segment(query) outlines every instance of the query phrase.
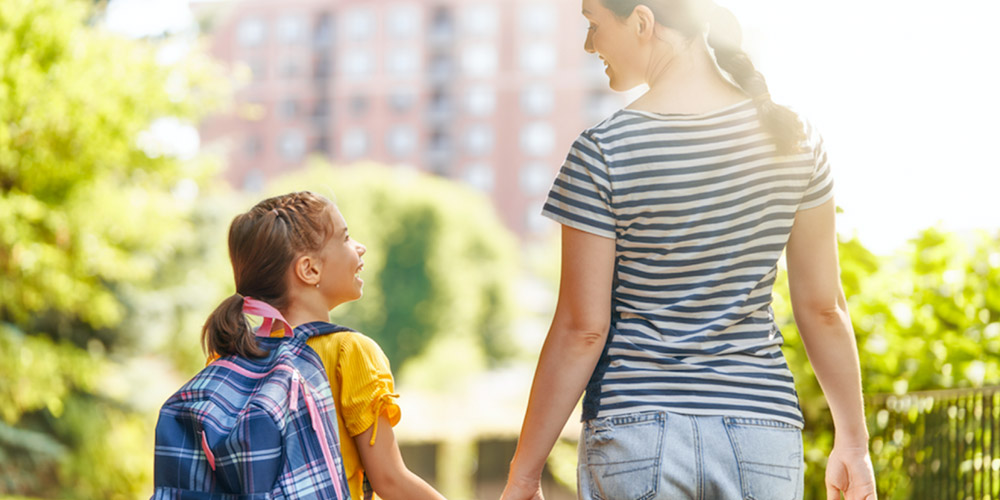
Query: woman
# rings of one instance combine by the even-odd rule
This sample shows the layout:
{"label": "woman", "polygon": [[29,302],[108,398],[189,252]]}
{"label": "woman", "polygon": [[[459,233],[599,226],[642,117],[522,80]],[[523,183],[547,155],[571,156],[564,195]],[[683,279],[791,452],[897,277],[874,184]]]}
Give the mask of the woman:
{"label": "woman", "polygon": [[645,82],[650,89],[630,105],[579,136],[556,180],[542,213],[562,224],[562,278],[555,315],[540,357],[504,500],[541,499],[540,477],[547,455],[585,389],[578,481],[580,499],[652,499],[802,498],[802,420],[791,374],[781,352],[782,339],[769,304],[780,255],[786,250],[793,312],[815,372],[829,402],[837,434],[825,475],[829,498],[875,499],[874,478],[869,457],[857,349],[839,278],[831,175],[821,139],[792,112],[772,102],[764,80],[740,47],[739,27],[731,13],[705,0],[583,0],[583,13],[589,23],[584,49],[603,59],[612,90],[625,91]]}

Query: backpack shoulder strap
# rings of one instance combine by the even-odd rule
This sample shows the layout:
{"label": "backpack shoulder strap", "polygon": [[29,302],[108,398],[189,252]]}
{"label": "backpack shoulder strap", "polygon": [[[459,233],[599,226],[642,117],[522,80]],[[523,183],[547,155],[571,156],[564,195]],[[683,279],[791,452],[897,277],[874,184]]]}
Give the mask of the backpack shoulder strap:
{"label": "backpack shoulder strap", "polygon": [[309,338],[324,335],[331,334],[343,331],[356,331],[351,328],[327,322],[317,321],[300,325],[294,329],[294,336],[304,342]]}

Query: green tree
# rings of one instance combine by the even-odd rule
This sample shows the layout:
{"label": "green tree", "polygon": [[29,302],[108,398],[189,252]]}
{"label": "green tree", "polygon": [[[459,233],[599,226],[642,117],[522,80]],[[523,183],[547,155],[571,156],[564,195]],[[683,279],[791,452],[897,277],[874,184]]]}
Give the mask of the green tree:
{"label": "green tree", "polygon": [[[842,278],[858,342],[865,393],[870,394],[981,386],[1000,383],[1000,236],[979,233],[965,238],[933,227],[923,231],[896,254],[882,257],[871,254],[856,238],[840,242],[840,261]],[[807,466],[806,499],[825,495],[823,476],[825,461],[833,442],[833,429],[827,405],[810,367],[793,320],[787,298],[781,295],[785,289],[786,277],[782,274],[776,287],[775,312],[786,340],[785,354],[794,373],[806,422],[805,441]],[[888,450],[881,454],[881,443],[873,441],[873,455],[880,492],[893,492],[891,498],[907,498],[907,489],[897,487],[906,484],[905,472],[893,465],[894,455]],[[876,422],[870,432],[879,432]]]}
{"label": "green tree", "polygon": [[[0,493],[67,498],[129,498],[147,492],[151,474],[150,415],[139,412],[129,396],[136,392],[129,379],[136,371],[135,354],[150,341],[146,331],[128,320],[143,309],[143,294],[151,291],[152,280],[163,276],[166,264],[208,249],[192,237],[196,232],[190,217],[197,207],[185,193],[202,183],[211,172],[203,162],[181,162],[160,147],[150,129],[158,118],[193,121],[221,97],[211,66],[200,60],[168,65],[157,61],[154,46],[115,37],[87,25],[93,3],[73,0],[6,0],[0,3],[0,271],[0,402]],[[166,278],[163,284],[180,283],[187,276]]]}
{"label": "green tree", "polygon": [[513,236],[499,220],[486,197],[450,181],[407,170],[394,170],[370,164],[341,169],[318,163],[306,171],[286,177],[276,184],[276,192],[309,189],[333,198],[347,220],[352,236],[369,248],[364,258],[365,297],[335,310],[332,317],[367,334],[379,343],[396,369],[439,342],[451,342],[467,351],[453,356],[439,371],[448,378],[447,368],[473,360],[481,360],[484,365],[511,355],[510,343],[506,341],[512,312],[512,280],[517,274],[517,256]]}

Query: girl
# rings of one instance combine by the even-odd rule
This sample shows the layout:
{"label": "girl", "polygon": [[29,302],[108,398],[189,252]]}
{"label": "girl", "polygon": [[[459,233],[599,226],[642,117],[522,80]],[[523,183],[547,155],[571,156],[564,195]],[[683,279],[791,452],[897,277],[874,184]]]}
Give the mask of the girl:
{"label": "girl", "polygon": [[583,0],[583,14],[589,22],[584,49],[603,59],[612,90],[625,91],[645,82],[649,92],[577,138],[551,190],[542,213],[562,224],[562,276],[555,315],[541,354],[503,500],[541,499],[540,476],[548,453],[584,390],[584,426],[580,440],[578,485],[581,499],[801,498],[803,475],[801,431],[803,420],[769,303],[779,257],[785,249],[794,315],[817,377],[827,397],[837,433],[826,471],[828,498],[875,499],[856,343],[839,280],[831,173],[821,140],[793,112],[772,102],[765,81],[741,49],[738,25],[730,13],[707,0]]}
{"label": "girl", "polygon": [[[272,328],[272,335],[281,336],[285,329],[312,322],[327,322],[333,307],[361,298],[363,282],[359,275],[363,268],[364,245],[350,238],[346,222],[334,204],[325,198],[309,192],[297,192],[264,200],[247,212],[236,217],[230,227],[229,246],[237,293],[223,302],[206,323],[203,338],[207,352],[215,354],[236,354],[255,356],[261,354],[253,333],[243,326],[246,298],[273,306],[280,314]],[[318,353],[326,368],[337,413],[343,459],[352,499],[372,498],[372,490],[385,500],[408,499],[444,500],[439,493],[406,468],[391,428],[400,420],[400,410],[393,400],[393,380],[386,357],[374,341],[358,332],[342,331],[326,335],[311,337],[307,343]]]}

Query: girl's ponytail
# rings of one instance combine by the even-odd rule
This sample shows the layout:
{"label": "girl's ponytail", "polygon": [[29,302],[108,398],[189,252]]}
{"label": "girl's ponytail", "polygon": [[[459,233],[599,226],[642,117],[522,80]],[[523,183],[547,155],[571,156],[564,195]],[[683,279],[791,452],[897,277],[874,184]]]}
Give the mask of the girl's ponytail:
{"label": "girl's ponytail", "polygon": [[[303,253],[320,251],[333,234],[334,230],[331,212],[333,205],[328,199],[310,192],[295,192],[263,200],[247,212],[236,216],[230,225],[228,241],[229,251],[237,293],[225,299],[208,318],[203,327],[202,344],[207,354],[224,356],[233,354],[246,357],[264,357],[268,353],[258,346],[256,336],[244,313],[244,298],[249,297],[266,304],[270,310],[281,310],[288,306],[286,275],[295,258]],[[260,309],[248,304],[247,312],[256,316]]]}
{"label": "girl's ponytail", "polygon": [[217,355],[224,356],[233,354],[250,358],[257,358],[267,356],[266,352],[258,346],[254,333],[243,311],[243,297],[237,293],[225,299],[211,314],[204,324],[202,334],[202,342],[203,348],[209,356]]}
{"label": "girl's ponytail", "polygon": [[742,31],[736,18],[728,9],[715,5],[710,18],[707,42],[714,52],[717,64],[730,75],[733,81],[742,88],[753,101],[757,109],[762,124],[775,138],[777,150],[781,153],[794,153],[799,151],[805,138],[805,133],[802,122],[796,113],[786,107],[777,104],[772,100],[764,77],[755,67],[749,57],[742,49]]}

